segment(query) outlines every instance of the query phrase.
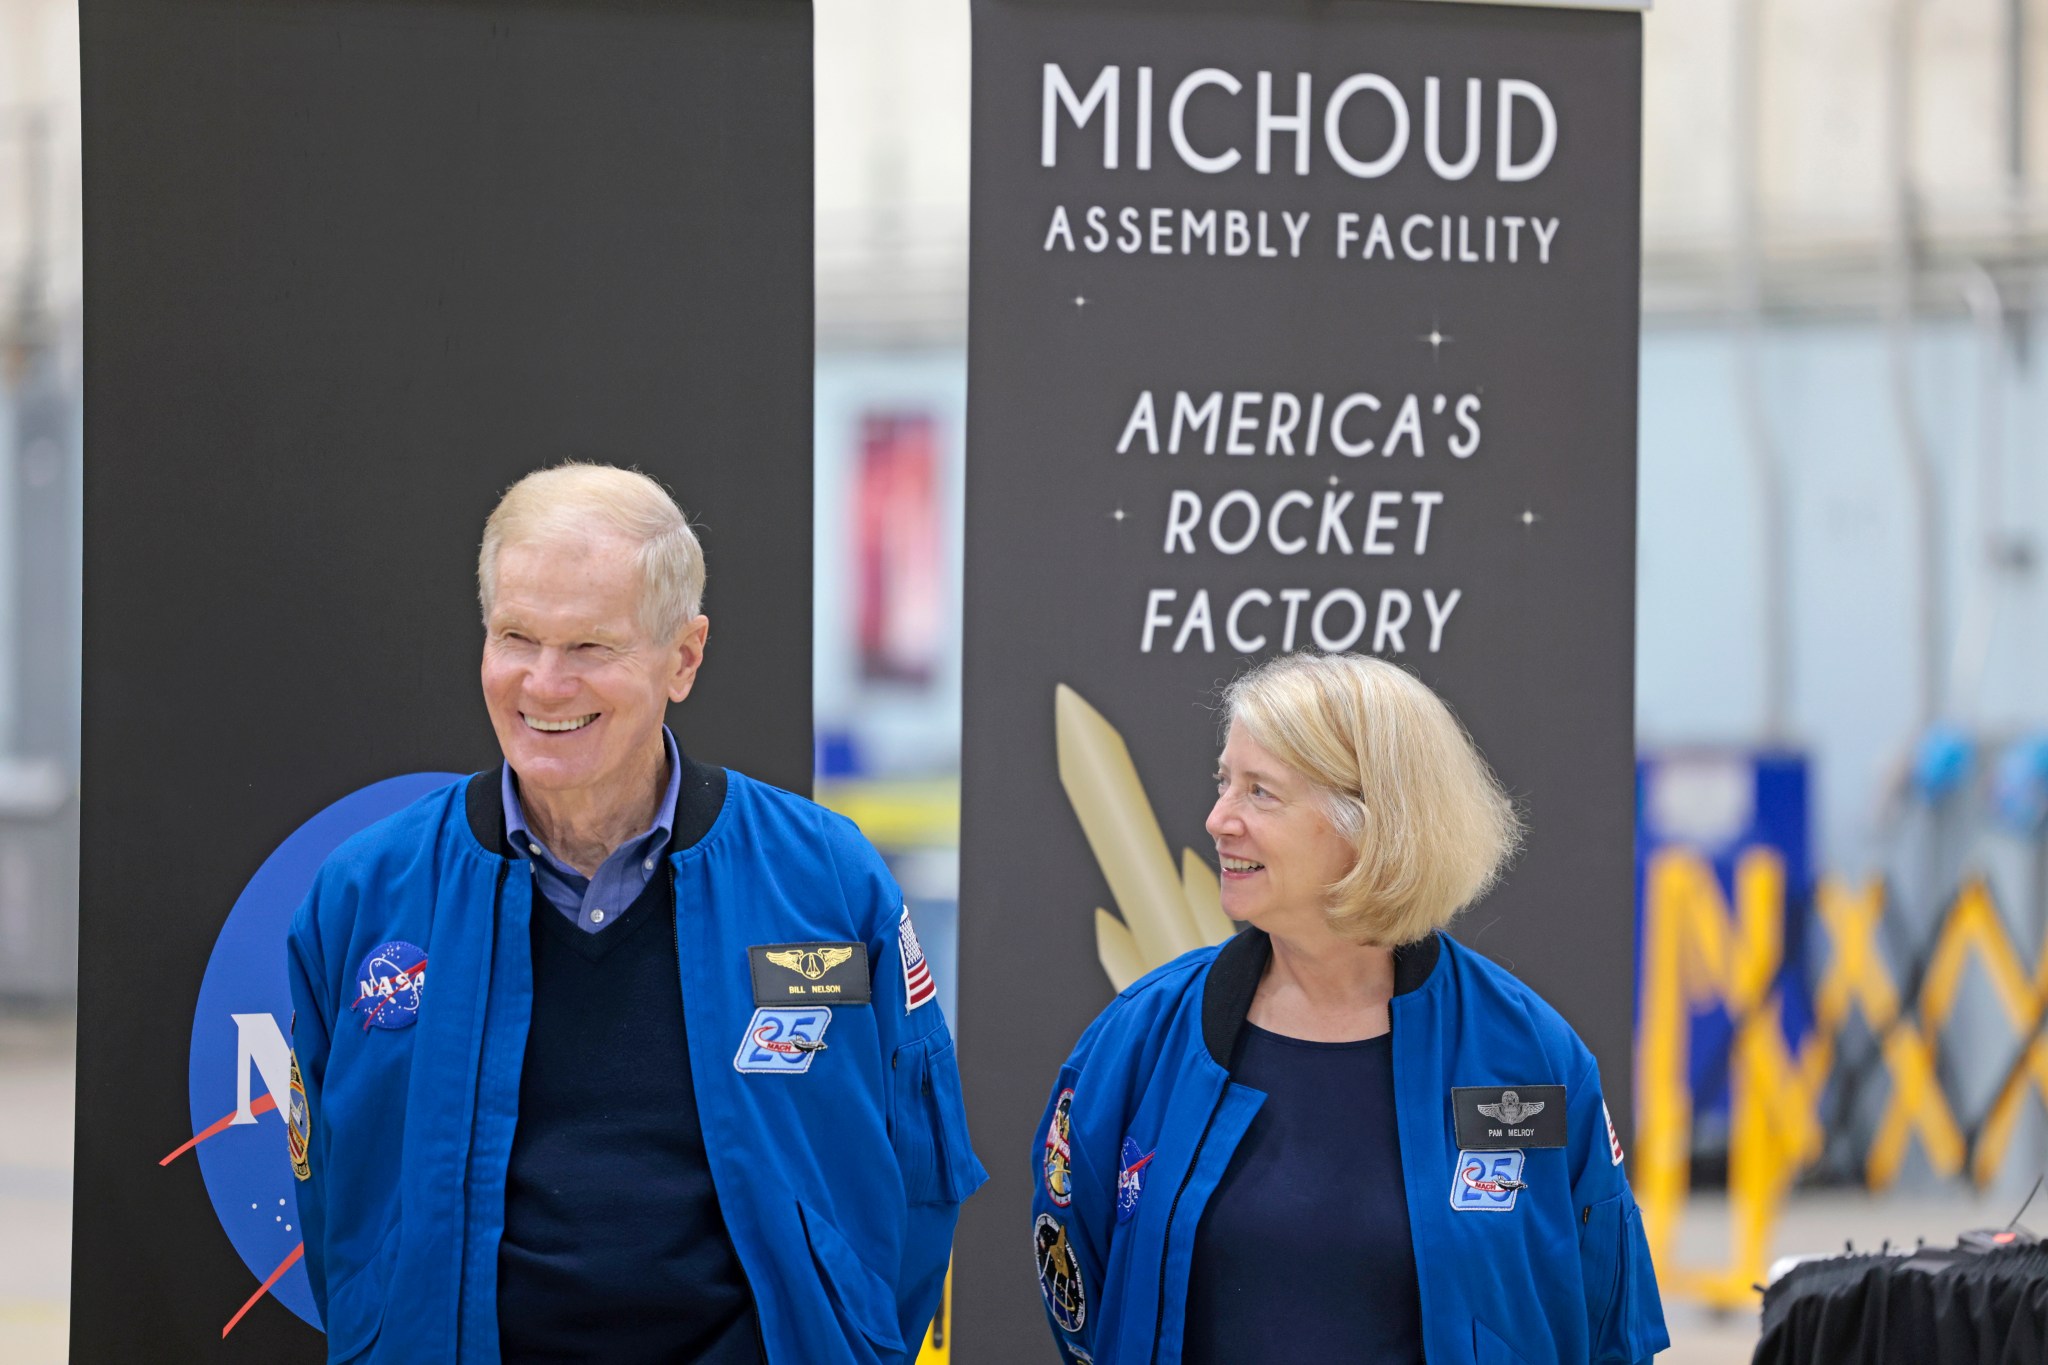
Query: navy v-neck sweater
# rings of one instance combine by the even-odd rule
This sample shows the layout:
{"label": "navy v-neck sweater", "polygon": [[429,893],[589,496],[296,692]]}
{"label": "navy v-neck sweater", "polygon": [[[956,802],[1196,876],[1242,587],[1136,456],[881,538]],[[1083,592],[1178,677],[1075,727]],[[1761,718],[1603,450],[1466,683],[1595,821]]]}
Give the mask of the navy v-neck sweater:
{"label": "navy v-neck sweater", "polygon": [[[500,1249],[498,1311],[502,1358],[507,1365],[599,1360],[611,1365],[759,1365],[763,1359],[751,1293],[723,1221],[709,1169],[688,1059],[675,936],[672,876],[664,866],[625,914],[596,934],[582,931],[536,898],[531,924],[535,1001],[520,1086],[518,1123],[507,1175],[505,1229]],[[716,816],[709,785],[723,797],[723,771],[699,769],[679,802],[678,846],[696,841]]]}

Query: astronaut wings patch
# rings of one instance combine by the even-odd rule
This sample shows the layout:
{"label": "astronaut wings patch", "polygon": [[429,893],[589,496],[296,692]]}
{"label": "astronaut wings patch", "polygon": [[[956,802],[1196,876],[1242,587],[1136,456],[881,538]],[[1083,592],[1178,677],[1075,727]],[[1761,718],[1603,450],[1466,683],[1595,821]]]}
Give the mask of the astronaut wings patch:
{"label": "astronaut wings patch", "polygon": [[899,945],[905,989],[906,1012],[916,1009],[936,998],[936,988],[912,922],[907,903],[903,908],[899,921]]}

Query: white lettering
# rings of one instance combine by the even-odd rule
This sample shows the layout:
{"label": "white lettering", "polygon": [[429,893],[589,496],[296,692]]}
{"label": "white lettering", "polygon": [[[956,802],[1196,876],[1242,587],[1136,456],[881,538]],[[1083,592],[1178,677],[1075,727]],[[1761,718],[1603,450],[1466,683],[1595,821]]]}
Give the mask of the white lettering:
{"label": "white lettering", "polygon": [[1141,431],[1145,434],[1147,452],[1155,454],[1159,453],[1157,418],[1152,391],[1146,390],[1141,392],[1116,447],[1116,454],[1128,453],[1132,439]]}
{"label": "white lettering", "polygon": [[1467,79],[1465,130],[1465,147],[1458,161],[1450,162],[1444,159],[1441,149],[1440,126],[1441,84],[1437,77],[1431,76],[1425,80],[1425,152],[1430,166],[1443,180],[1462,180],[1476,168],[1481,152],[1481,117],[1482,83],[1477,77]]}
{"label": "white lettering", "polygon": [[1191,490],[1177,489],[1172,491],[1169,507],[1169,519],[1166,531],[1164,553],[1174,554],[1176,539],[1183,545],[1185,553],[1192,554],[1196,553],[1191,532],[1201,521],[1201,500],[1199,495]]}
{"label": "white lettering", "polygon": [[[1412,614],[1412,603],[1408,594],[1400,588],[1382,589],[1379,601],[1377,622],[1375,626],[1372,652],[1376,654],[1387,652],[1389,640],[1394,653],[1405,652],[1405,643],[1401,632]],[[1398,615],[1394,615],[1391,608],[1398,608]]]}
{"label": "white lettering", "polygon": [[1391,543],[1381,540],[1379,533],[1383,530],[1398,530],[1398,518],[1381,514],[1384,507],[1399,505],[1403,495],[1396,491],[1384,490],[1371,494],[1364,531],[1361,537],[1361,552],[1367,555],[1392,555],[1395,548]]}
{"label": "white lettering", "polygon": [[1308,541],[1302,536],[1283,538],[1280,527],[1280,518],[1291,505],[1309,509],[1314,505],[1313,500],[1306,492],[1296,489],[1285,492],[1275,501],[1267,520],[1268,540],[1274,549],[1285,556],[1301,553],[1306,547]]}
{"label": "white lettering", "polygon": [[1232,648],[1243,654],[1254,654],[1265,646],[1266,638],[1263,634],[1249,639],[1242,638],[1239,627],[1240,613],[1247,604],[1255,601],[1262,606],[1271,606],[1272,596],[1261,589],[1252,588],[1240,593],[1230,607],[1226,617],[1226,637]]}
{"label": "white lettering", "polygon": [[1439,606],[1434,590],[1424,589],[1424,603],[1431,625],[1429,650],[1432,654],[1439,651],[1444,626],[1461,598],[1463,590],[1453,589]]}
{"label": "white lettering", "polygon": [[1151,653],[1154,629],[1158,627],[1171,627],[1172,615],[1164,614],[1159,609],[1170,604],[1177,598],[1177,591],[1170,589],[1154,589],[1149,592],[1141,642],[1141,652]]}
{"label": "white lettering", "polygon": [[1104,67],[1084,100],[1078,96],[1057,63],[1047,62],[1044,67],[1042,116],[1041,166],[1048,168],[1056,166],[1058,109],[1063,106],[1078,128],[1085,127],[1099,107],[1105,111],[1103,165],[1105,169],[1115,169],[1118,164],[1118,106],[1119,68],[1113,65]]}
{"label": "white lettering", "polygon": [[[1557,121],[1555,111],[1546,93],[1532,82],[1514,78],[1504,78],[1498,83],[1497,144],[1497,176],[1504,183],[1531,180],[1545,169],[1553,156],[1557,141]],[[1513,154],[1514,108],[1516,101],[1527,101],[1536,109],[1542,128],[1537,151],[1525,162],[1515,162]]]}
{"label": "white lettering", "polygon": [[1176,90],[1169,107],[1169,135],[1175,149],[1185,164],[1200,173],[1217,174],[1228,170],[1240,161],[1240,153],[1234,147],[1216,156],[1207,156],[1195,150],[1187,136],[1185,126],[1186,107],[1192,95],[1205,86],[1217,86],[1233,97],[1240,92],[1243,86],[1233,75],[1220,69],[1211,67],[1196,70],[1184,78]]}
{"label": "white lettering", "polygon": [[1204,589],[1196,591],[1190,611],[1183,623],[1174,645],[1174,652],[1179,653],[1183,651],[1192,633],[1199,628],[1203,639],[1205,653],[1215,653],[1215,643],[1208,591]]}
{"label": "white lettering", "polygon": [[[1328,653],[1340,653],[1349,649],[1363,633],[1367,624],[1367,609],[1359,594],[1348,588],[1338,588],[1325,595],[1317,605],[1311,619],[1311,633],[1318,648]],[[1332,606],[1340,604],[1349,607],[1353,617],[1349,631],[1341,636],[1329,634],[1324,628],[1325,618]]]}
{"label": "white lettering", "polygon": [[1257,123],[1256,172],[1261,175],[1270,173],[1272,137],[1275,132],[1289,133],[1294,137],[1296,175],[1308,175],[1310,150],[1309,127],[1311,96],[1311,78],[1308,72],[1297,73],[1295,112],[1285,116],[1276,114],[1273,107],[1273,77],[1270,71],[1260,71],[1257,76]]}
{"label": "white lettering", "polygon": [[254,1124],[258,1119],[251,1106],[250,1066],[255,1066],[280,1115],[288,1115],[291,1061],[290,1048],[274,1015],[266,1013],[230,1014],[237,1030],[237,1106],[231,1125]]}
{"label": "white lettering", "polygon": [[[1405,153],[1409,134],[1409,117],[1406,105],[1398,90],[1384,77],[1371,73],[1360,73],[1347,78],[1335,89],[1325,110],[1324,131],[1326,144],[1333,158],[1348,173],[1359,178],[1372,179],[1385,174],[1397,164]],[[1366,89],[1382,95],[1393,113],[1394,129],[1387,148],[1378,158],[1361,160],[1351,154],[1342,139],[1341,122],[1343,109],[1353,95]]]}

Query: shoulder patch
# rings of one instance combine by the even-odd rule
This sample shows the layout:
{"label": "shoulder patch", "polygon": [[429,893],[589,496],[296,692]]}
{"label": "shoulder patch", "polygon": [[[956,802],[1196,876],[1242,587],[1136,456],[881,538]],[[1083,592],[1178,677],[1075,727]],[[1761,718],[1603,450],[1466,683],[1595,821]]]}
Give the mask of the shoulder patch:
{"label": "shoulder patch", "polygon": [[1034,1225],[1034,1250],[1042,1296],[1056,1325],[1065,1332],[1079,1332],[1086,1321],[1085,1291],[1077,1258],[1061,1222],[1050,1214],[1039,1214]]}
{"label": "shoulder patch", "polygon": [[1070,1129],[1073,1094],[1072,1088],[1063,1088],[1057,1098],[1044,1140],[1043,1163],[1044,1180],[1048,1196],[1055,1206],[1066,1207],[1071,1204],[1073,1193],[1071,1169]]}
{"label": "shoulder patch", "polygon": [[1122,1142],[1116,1205],[1116,1222],[1120,1225],[1126,1223],[1136,1214],[1144,1186],[1146,1168],[1156,1155],[1156,1149],[1152,1152],[1143,1152],[1135,1139],[1127,1135]]}
{"label": "shoulder patch", "polygon": [[357,971],[357,994],[351,1005],[365,1030],[376,1028],[394,1030],[417,1024],[422,1002],[427,963],[426,951],[404,940],[395,940],[380,944],[366,955]]}
{"label": "shoulder patch", "polygon": [[294,1049],[290,1052],[289,1087],[289,1102],[287,1116],[287,1145],[295,1178],[301,1182],[311,1178],[309,1157],[310,1139],[310,1118],[308,1100]]}
{"label": "shoulder patch", "polygon": [[899,919],[899,945],[905,988],[906,1012],[923,1006],[936,998],[936,987],[913,925],[909,909],[906,902]]}

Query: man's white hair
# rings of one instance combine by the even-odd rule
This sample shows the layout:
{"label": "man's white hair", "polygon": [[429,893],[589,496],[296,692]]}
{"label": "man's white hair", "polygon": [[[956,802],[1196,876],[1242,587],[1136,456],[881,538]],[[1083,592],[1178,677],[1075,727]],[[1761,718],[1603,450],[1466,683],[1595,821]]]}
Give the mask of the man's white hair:
{"label": "man's white hair", "polygon": [[705,566],[701,546],[679,506],[659,483],[639,471],[573,460],[527,474],[505,492],[487,520],[477,561],[478,599],[487,625],[493,609],[498,555],[508,545],[537,543],[555,537],[611,533],[637,545],[642,584],[638,617],[651,639],[665,643],[678,637],[700,610],[705,583]]}

